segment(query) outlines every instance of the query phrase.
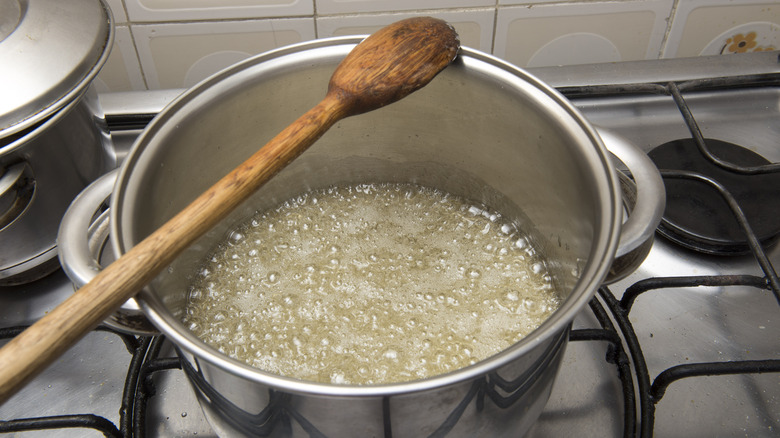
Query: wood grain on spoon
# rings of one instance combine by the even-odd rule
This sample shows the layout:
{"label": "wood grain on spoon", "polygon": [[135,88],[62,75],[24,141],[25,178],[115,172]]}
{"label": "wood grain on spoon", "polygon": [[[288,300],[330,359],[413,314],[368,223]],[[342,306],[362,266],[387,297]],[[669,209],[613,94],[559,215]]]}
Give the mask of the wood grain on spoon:
{"label": "wood grain on spoon", "polygon": [[178,254],[216,224],[267,181],[304,151],[337,122],[345,117],[371,111],[396,101],[424,86],[456,57],[459,47],[458,37],[452,27],[440,20],[427,17],[418,17],[397,22],[378,31],[356,46],[339,65],[331,78],[326,96],[320,103],[299,118],[238,167],[220,180],[173,218],[109,266],[72,296],[0,349],[0,404],[8,400],[13,394],[102,321],[170,264]]}

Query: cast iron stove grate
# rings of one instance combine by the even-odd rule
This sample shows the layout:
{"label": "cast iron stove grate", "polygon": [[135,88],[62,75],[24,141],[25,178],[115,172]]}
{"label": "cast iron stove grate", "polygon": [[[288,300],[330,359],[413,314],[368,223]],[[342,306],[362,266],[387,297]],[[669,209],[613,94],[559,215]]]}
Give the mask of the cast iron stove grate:
{"label": "cast iron stove grate", "polygon": [[[780,74],[762,75],[698,80],[660,84],[635,84],[569,88],[560,90],[569,97],[650,93],[671,96],[680,112],[691,135],[691,139],[682,139],[662,145],[648,153],[661,170],[667,190],[672,189],[667,195],[675,205],[668,205],[658,233],[687,248],[709,254],[730,255],[747,253],[752,255],[764,273],[763,277],[751,275],[727,275],[648,278],[634,283],[624,291],[619,301],[607,286],[600,288],[596,298],[602,300],[614,318],[626,350],[630,355],[633,374],[637,380],[638,406],[638,421],[636,425],[626,412],[625,436],[652,437],[654,432],[655,408],[671,384],[683,378],[696,377],[780,372],[780,359],[687,363],[669,367],[651,379],[641,346],[629,317],[636,299],[644,293],[693,287],[713,287],[746,286],[771,292],[780,305],[780,283],[777,272],[767,256],[764,248],[775,243],[780,235],[780,163],[772,163],[743,147],[705,138],[683,96],[683,92],[780,84]],[[695,193],[698,200],[705,199],[709,205],[696,205],[686,193]],[[718,221],[729,223],[726,230],[715,230]],[[714,212],[707,208],[713,203],[719,204]],[[675,221],[688,221],[683,227]]]}

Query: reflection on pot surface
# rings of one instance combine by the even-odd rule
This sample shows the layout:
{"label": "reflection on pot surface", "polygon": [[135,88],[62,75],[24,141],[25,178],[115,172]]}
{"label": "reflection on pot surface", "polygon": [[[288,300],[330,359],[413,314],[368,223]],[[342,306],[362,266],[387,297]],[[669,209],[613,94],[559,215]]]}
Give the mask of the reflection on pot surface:
{"label": "reflection on pot surface", "polygon": [[[303,396],[270,388],[260,393],[252,394],[253,403],[247,403],[247,397],[237,395],[225,390],[231,383],[223,380],[216,385],[208,380],[209,365],[180,351],[183,369],[189,378],[205,415],[220,436],[243,436],[272,437],[297,436],[322,437],[351,436],[426,436],[430,437],[473,436],[503,436],[508,431],[512,437],[518,431],[527,430],[544,407],[565,349],[565,343],[569,333],[566,329],[546,350],[532,353],[536,362],[529,362],[527,372],[518,372],[523,367],[518,364],[501,368],[486,375],[444,391],[428,391],[405,396],[362,398],[359,406],[345,399],[322,396]],[[346,411],[361,418],[350,420],[342,418]],[[339,417],[340,425],[334,426],[333,419]],[[332,433],[334,427],[342,432]]]}

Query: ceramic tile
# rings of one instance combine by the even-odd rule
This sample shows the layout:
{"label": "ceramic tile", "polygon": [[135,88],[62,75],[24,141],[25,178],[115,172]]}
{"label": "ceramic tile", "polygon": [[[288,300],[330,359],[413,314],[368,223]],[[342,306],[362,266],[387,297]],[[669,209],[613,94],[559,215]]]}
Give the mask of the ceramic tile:
{"label": "ceramic tile", "polygon": [[[462,45],[478,49],[485,52],[491,52],[494,14],[494,9],[475,9],[462,11],[437,11],[427,14],[446,21],[454,26],[459,35]],[[318,37],[322,38],[334,36],[355,35],[365,35],[370,34],[384,26],[396,21],[417,15],[408,13],[393,14],[322,17],[317,18]]]}
{"label": "ceramic tile", "polygon": [[122,24],[127,23],[127,18],[122,0],[104,0],[107,5],[108,5],[112,12],[115,24]]}
{"label": "ceramic tile", "polygon": [[313,0],[161,0],[125,0],[129,18],[133,21],[164,21],[187,20],[207,20],[243,18],[287,17],[313,15]]}
{"label": "ceramic tile", "polygon": [[[561,0],[538,0],[534,1],[530,0],[498,0],[498,5],[529,5],[531,6],[542,3],[550,3],[561,2]],[[582,2],[589,1],[587,0],[579,0]]]}
{"label": "ceramic tile", "polygon": [[498,9],[494,54],[521,67],[531,67],[625,61],[658,58],[673,4],[672,0],[650,0],[645,1],[602,2],[538,5],[531,7],[507,7]]}
{"label": "ceramic tile", "polygon": [[386,12],[412,10],[475,7],[495,6],[495,0],[314,0],[315,2],[318,14],[335,14],[373,12]]}
{"label": "ceramic tile", "polygon": [[146,89],[138,60],[128,26],[120,25],[116,26],[114,43],[109,57],[94,82],[97,92],[137,91]]}
{"label": "ceramic tile", "polygon": [[286,45],[314,39],[314,27],[313,18],[301,18],[297,19],[285,19],[227,22],[213,22],[139,25],[132,27],[143,71],[149,88],[154,89],[180,88],[189,87],[224,68],[257,54]]}
{"label": "ceramic tile", "polygon": [[774,2],[706,0],[690,0],[679,3],[667,40],[663,57],[680,57],[723,54],[780,49],[780,3]]}

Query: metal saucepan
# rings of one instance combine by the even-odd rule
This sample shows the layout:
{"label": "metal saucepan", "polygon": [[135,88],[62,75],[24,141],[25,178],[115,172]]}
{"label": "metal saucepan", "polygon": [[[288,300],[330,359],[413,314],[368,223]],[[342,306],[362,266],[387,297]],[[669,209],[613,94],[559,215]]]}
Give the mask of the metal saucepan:
{"label": "metal saucepan", "polygon": [[[599,134],[563,96],[522,70],[478,51],[463,48],[460,57],[425,88],[404,100],[374,112],[344,120],[260,190],[221,225],[198,241],[136,298],[145,316],[176,345],[185,371],[214,430],[222,436],[518,436],[525,432],[542,411],[564,352],[572,320],[610,273],[616,255],[633,259],[611,277],[623,276],[644,256],[662,211],[665,192],[658,172],[644,154],[605,133],[614,150],[629,167],[637,182],[638,202],[626,202],[633,213],[625,225],[620,180]],[[180,323],[185,305],[188,279],[196,263],[236,225],[258,210],[269,208],[306,190],[336,184],[374,181],[412,181],[480,201],[513,218],[531,233],[546,257],[564,301],[560,309],[530,336],[493,357],[451,373],[408,383],[367,386],[347,386],[306,382],[265,373],[230,358],[201,342]],[[104,193],[87,193],[75,204],[93,204],[91,213],[69,212],[66,217],[91,217],[96,204],[84,198],[104,199],[113,186],[110,213],[110,239],[117,256],[145,237],[318,100],[335,66],[360,39],[351,37],[314,41],[269,52],[228,68],[188,91],[171,104],[142,132],[113,184],[110,177],[96,184]],[[89,281],[89,264],[82,259],[86,249],[82,230],[70,230],[68,219],[60,231],[65,269],[77,284]]]}
{"label": "metal saucepan", "polygon": [[0,285],[27,283],[58,269],[56,239],[60,220],[71,202],[89,183],[117,165],[109,147],[110,139],[96,93],[90,86],[108,57],[113,41],[113,25],[110,10],[100,0],[76,0],[66,3],[53,0],[12,0],[0,2],[0,57],[4,65],[0,72],[0,249]]}

